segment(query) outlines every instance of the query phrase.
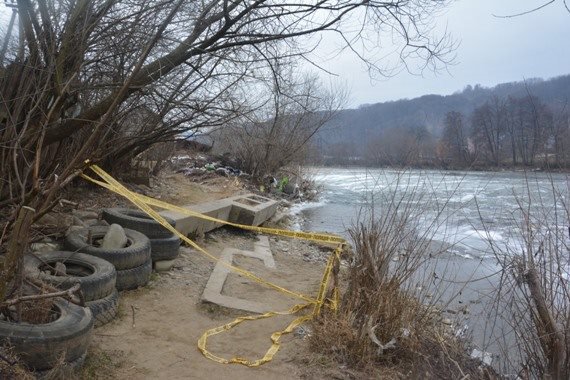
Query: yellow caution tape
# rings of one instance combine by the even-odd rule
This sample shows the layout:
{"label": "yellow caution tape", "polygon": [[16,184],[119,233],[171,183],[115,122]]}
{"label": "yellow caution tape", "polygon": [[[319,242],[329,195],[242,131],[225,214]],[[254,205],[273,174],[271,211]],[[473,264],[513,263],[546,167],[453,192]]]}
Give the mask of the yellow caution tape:
{"label": "yellow caution tape", "polygon": [[[336,261],[340,260],[340,256],[342,252],[343,248],[343,244],[340,244],[329,257],[327,264],[325,268],[319,289],[317,300],[314,306],[313,316],[318,316],[323,305],[325,301],[326,294],[332,270]],[[334,297],[332,301],[332,308],[335,312],[337,308],[338,299],[337,301],[338,295],[336,292],[336,285],[333,293]]]}
{"label": "yellow caution tape", "polygon": [[[90,168],[107,181],[106,188],[124,196],[164,227],[176,235],[185,242],[214,261],[219,263],[236,272],[254,281],[294,297],[302,299],[314,304],[317,301],[311,297],[289,290],[278,285],[274,284],[259,277],[250,272],[219,259],[210,253],[190,239],[178,231],[159,214],[142,201],[142,196],[129,190],[118,182],[97,166],[94,165]],[[91,180],[87,175],[82,177]]]}
{"label": "yellow caution tape", "polygon": [[289,315],[296,314],[311,304],[299,304],[294,306],[286,312],[270,312],[260,315],[240,317],[229,323],[206,331],[200,338],[198,342],[198,347],[205,357],[222,364],[241,364],[250,367],[256,367],[270,361],[278,350],[280,345],[279,340],[282,335],[290,333],[293,329],[312,318],[310,314],[299,317],[294,320],[283,330],[273,333],[271,336],[272,345],[261,359],[251,361],[243,358],[235,357],[231,359],[224,359],[209,352],[206,348],[207,338],[214,335],[224,332],[243,322],[268,318],[279,315]]}
{"label": "yellow caution tape", "polygon": [[[163,226],[199,252],[245,277],[290,296],[302,299],[308,303],[297,305],[285,312],[270,312],[260,315],[241,317],[225,325],[206,331],[198,341],[198,347],[205,357],[222,364],[236,363],[252,367],[256,367],[272,360],[279,347],[279,340],[282,335],[292,332],[294,328],[318,315],[325,303],[327,290],[333,267],[339,259],[346,241],[342,238],[334,235],[300,232],[243,225],[221,220],[161,201],[135,193],[129,190],[102,169],[96,165],[89,166],[103,181],[97,180],[82,173],[83,178],[125,197]],[[316,299],[287,289],[259,277],[250,272],[219,259],[178,231],[150,206],[162,208],[214,222],[228,225],[246,230],[324,243],[338,243],[337,247],[328,259],[321,281],[318,294]],[[310,306],[314,305],[313,313],[301,316],[292,321],[283,331],[274,332],[271,336],[272,344],[262,359],[252,361],[242,358],[224,359],[209,352],[206,347],[208,337],[226,331],[243,322],[267,318],[279,315],[293,315]],[[338,290],[335,286],[332,290],[332,298],[328,307],[336,311],[338,303]]]}
{"label": "yellow caution tape", "polygon": [[[153,206],[177,212],[185,215],[192,216],[205,220],[251,231],[311,241],[325,243],[332,243],[343,244],[347,242],[344,238],[334,235],[319,233],[310,233],[304,232],[253,226],[239,224],[216,218],[193,211],[189,209],[178,206],[172,205],[166,202],[154,199],[140,194],[132,193],[136,195],[139,199],[149,206]],[[104,182],[98,181],[88,176],[83,174],[83,178],[87,179],[92,182],[113,191],[113,186]],[[106,180],[113,179],[100,168],[96,167],[91,167],[96,173]]]}

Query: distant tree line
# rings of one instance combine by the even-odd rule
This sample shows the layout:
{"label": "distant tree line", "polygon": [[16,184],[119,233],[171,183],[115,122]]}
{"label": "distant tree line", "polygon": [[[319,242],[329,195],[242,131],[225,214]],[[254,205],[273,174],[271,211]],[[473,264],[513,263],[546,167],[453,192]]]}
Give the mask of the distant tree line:
{"label": "distant tree line", "polygon": [[570,108],[568,104],[559,102],[552,102],[548,104],[538,97],[529,93],[522,96],[506,96],[492,95],[482,104],[469,113],[455,110],[446,113],[441,128],[431,129],[421,124],[397,125],[379,130],[364,129],[362,139],[363,145],[349,141],[339,142],[321,147],[321,164],[350,164],[380,166],[397,166],[463,168],[487,168],[524,166],[533,167],[566,168],[570,167]]}
{"label": "distant tree line", "polygon": [[570,167],[570,115],[567,105],[556,107],[546,105],[541,99],[529,94],[523,97],[510,97],[504,98],[493,96],[469,115],[454,111],[447,113],[444,123],[443,133],[438,143],[436,156],[442,165],[459,167],[482,166],[489,167],[512,166]]}

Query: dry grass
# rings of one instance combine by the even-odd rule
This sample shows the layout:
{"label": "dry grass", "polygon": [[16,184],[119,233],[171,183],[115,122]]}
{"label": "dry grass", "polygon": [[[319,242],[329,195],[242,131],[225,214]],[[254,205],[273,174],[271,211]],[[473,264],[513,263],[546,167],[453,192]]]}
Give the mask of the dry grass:
{"label": "dry grass", "polygon": [[41,299],[21,302],[19,306],[20,306],[20,316],[19,320],[22,322],[26,322],[32,324],[41,324],[48,323],[52,321],[58,317],[56,313],[54,313],[53,303],[53,299],[46,298],[48,299]]}
{"label": "dry grass", "polygon": [[28,380],[32,380],[36,378],[19,362],[18,357],[12,352],[11,348],[7,347],[0,347],[0,379],[11,379]]}
{"label": "dry grass", "polygon": [[[380,217],[375,217],[373,212],[367,223],[362,223],[348,230],[353,244],[353,256],[347,270],[346,290],[342,296],[340,310],[336,313],[328,311],[314,322],[314,333],[310,339],[310,347],[315,351],[329,356],[335,361],[350,369],[361,371],[365,374],[380,373],[380,378],[464,379],[491,379],[497,377],[491,369],[484,367],[480,361],[470,358],[466,352],[466,343],[456,336],[451,327],[442,323],[441,313],[417,292],[415,281],[422,277],[418,270],[425,270],[428,259],[440,253],[430,250],[431,233],[420,232],[417,222],[421,217],[422,210],[415,208],[413,201],[421,195],[413,188],[406,193],[392,198],[383,204]],[[421,288],[431,288],[431,280],[424,278]]]}
{"label": "dry grass", "polygon": [[[481,366],[480,361],[469,358],[465,350],[465,343],[454,336],[452,332],[441,323],[439,314],[433,312],[413,298],[398,290],[386,288],[375,291],[372,298],[365,301],[361,299],[359,303],[350,303],[353,305],[360,304],[361,310],[348,309],[345,305],[338,313],[326,312],[313,325],[314,332],[309,341],[311,350],[325,355],[332,360],[349,368],[369,375],[381,373],[383,378],[394,379],[420,378],[425,379],[493,379],[497,377],[492,370]],[[394,347],[380,351],[378,345],[374,343],[370,337],[370,324],[360,322],[356,316],[364,310],[371,313],[377,322],[377,326],[374,332],[379,341],[385,345],[394,338]]]}
{"label": "dry grass", "polygon": [[44,380],[79,380],[79,376],[77,376],[75,369],[71,365],[65,361],[65,356],[63,353],[54,367],[46,371],[40,372],[38,377]]}
{"label": "dry grass", "polygon": [[43,283],[38,283],[38,285],[33,287],[26,283],[23,292],[19,292],[14,295],[15,304],[3,307],[1,311],[10,321],[17,322],[23,322],[33,324],[42,324],[51,322],[60,317],[55,307],[53,298],[43,298],[23,300],[18,297],[34,296],[53,292],[54,288]]}

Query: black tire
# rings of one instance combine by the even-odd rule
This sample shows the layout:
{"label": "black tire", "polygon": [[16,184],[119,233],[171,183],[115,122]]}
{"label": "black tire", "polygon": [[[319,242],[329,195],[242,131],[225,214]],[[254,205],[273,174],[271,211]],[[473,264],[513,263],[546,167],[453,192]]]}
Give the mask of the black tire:
{"label": "black tire", "polygon": [[[106,221],[110,224],[116,223],[125,228],[131,229],[142,233],[150,239],[159,239],[171,237],[172,232],[167,229],[149,216],[144,212],[140,210],[125,208],[108,208],[103,210],[102,215],[102,219]],[[175,227],[176,222],[172,218],[165,217],[168,223]]]}
{"label": "black tire", "polygon": [[129,242],[128,246],[124,248],[114,249],[105,249],[88,244],[87,239],[89,232],[93,240],[102,238],[110,227],[97,226],[82,230],[70,232],[66,237],[64,247],[70,251],[86,253],[106,260],[113,264],[117,270],[121,270],[133,268],[141,265],[150,259],[150,241],[146,236],[139,232],[128,229],[125,229],[125,233]]}
{"label": "black tire", "polygon": [[145,285],[149,282],[152,271],[152,261],[149,259],[147,262],[140,266],[129,269],[117,271],[117,279],[116,286],[118,290],[131,290]]}
{"label": "black tire", "polygon": [[[24,269],[26,276],[40,279],[63,290],[67,289],[79,282],[85,301],[91,301],[106,297],[115,290],[116,282],[116,271],[114,266],[107,261],[95,256],[77,252],[54,251],[52,252],[45,252],[32,255],[26,255],[24,258]],[[56,262],[63,262],[66,266],[68,276],[56,276],[43,272],[53,266]]]}
{"label": "black tire", "polygon": [[0,339],[3,343],[11,345],[16,353],[27,367],[34,370],[44,370],[53,368],[64,355],[64,361],[71,363],[85,355],[88,347],[93,327],[93,318],[90,310],[73,304],[61,298],[55,298],[54,305],[60,315],[56,320],[50,323],[40,324],[16,323],[0,320]]}
{"label": "black tire", "polygon": [[176,235],[169,236],[171,237],[160,239],[150,239],[151,249],[151,253],[152,261],[171,260],[175,259],[178,255],[179,250],[181,241]]}
{"label": "black tire", "polygon": [[75,378],[74,375],[84,364],[87,356],[87,352],[71,362],[64,362],[63,366],[59,366],[54,369],[45,370],[41,371],[34,371],[34,374],[37,380],[49,380],[58,379]]}
{"label": "black tire", "polygon": [[86,306],[90,309],[93,315],[94,321],[94,326],[97,327],[103,326],[113,320],[116,316],[118,310],[119,300],[119,293],[115,288],[114,291],[109,295],[103,298],[89,302],[86,302]]}

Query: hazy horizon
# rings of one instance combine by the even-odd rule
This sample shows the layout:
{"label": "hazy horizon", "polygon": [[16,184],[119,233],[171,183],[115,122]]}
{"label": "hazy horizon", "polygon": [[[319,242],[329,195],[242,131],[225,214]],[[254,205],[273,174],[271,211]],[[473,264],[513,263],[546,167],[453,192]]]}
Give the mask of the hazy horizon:
{"label": "hazy horizon", "polygon": [[[436,18],[436,34],[446,30],[460,44],[455,51],[455,63],[439,73],[424,71],[423,76],[411,74],[404,70],[393,76],[379,80],[371,80],[363,64],[351,53],[334,54],[332,47],[336,43],[328,39],[317,50],[318,64],[336,75],[329,75],[323,72],[319,74],[324,82],[347,87],[352,94],[346,108],[354,108],[360,105],[414,98],[427,94],[448,95],[461,90],[467,86],[479,84],[484,87],[492,87],[501,83],[520,81],[532,78],[548,79],[570,73],[568,66],[570,59],[567,38],[570,34],[570,14],[561,1],[557,1],[539,10],[518,17],[502,18],[494,15],[512,15],[544,5],[544,1],[530,0],[526,1],[506,0],[499,2],[488,0],[471,1],[455,0]],[[390,45],[385,45],[383,50],[390,52]]]}

